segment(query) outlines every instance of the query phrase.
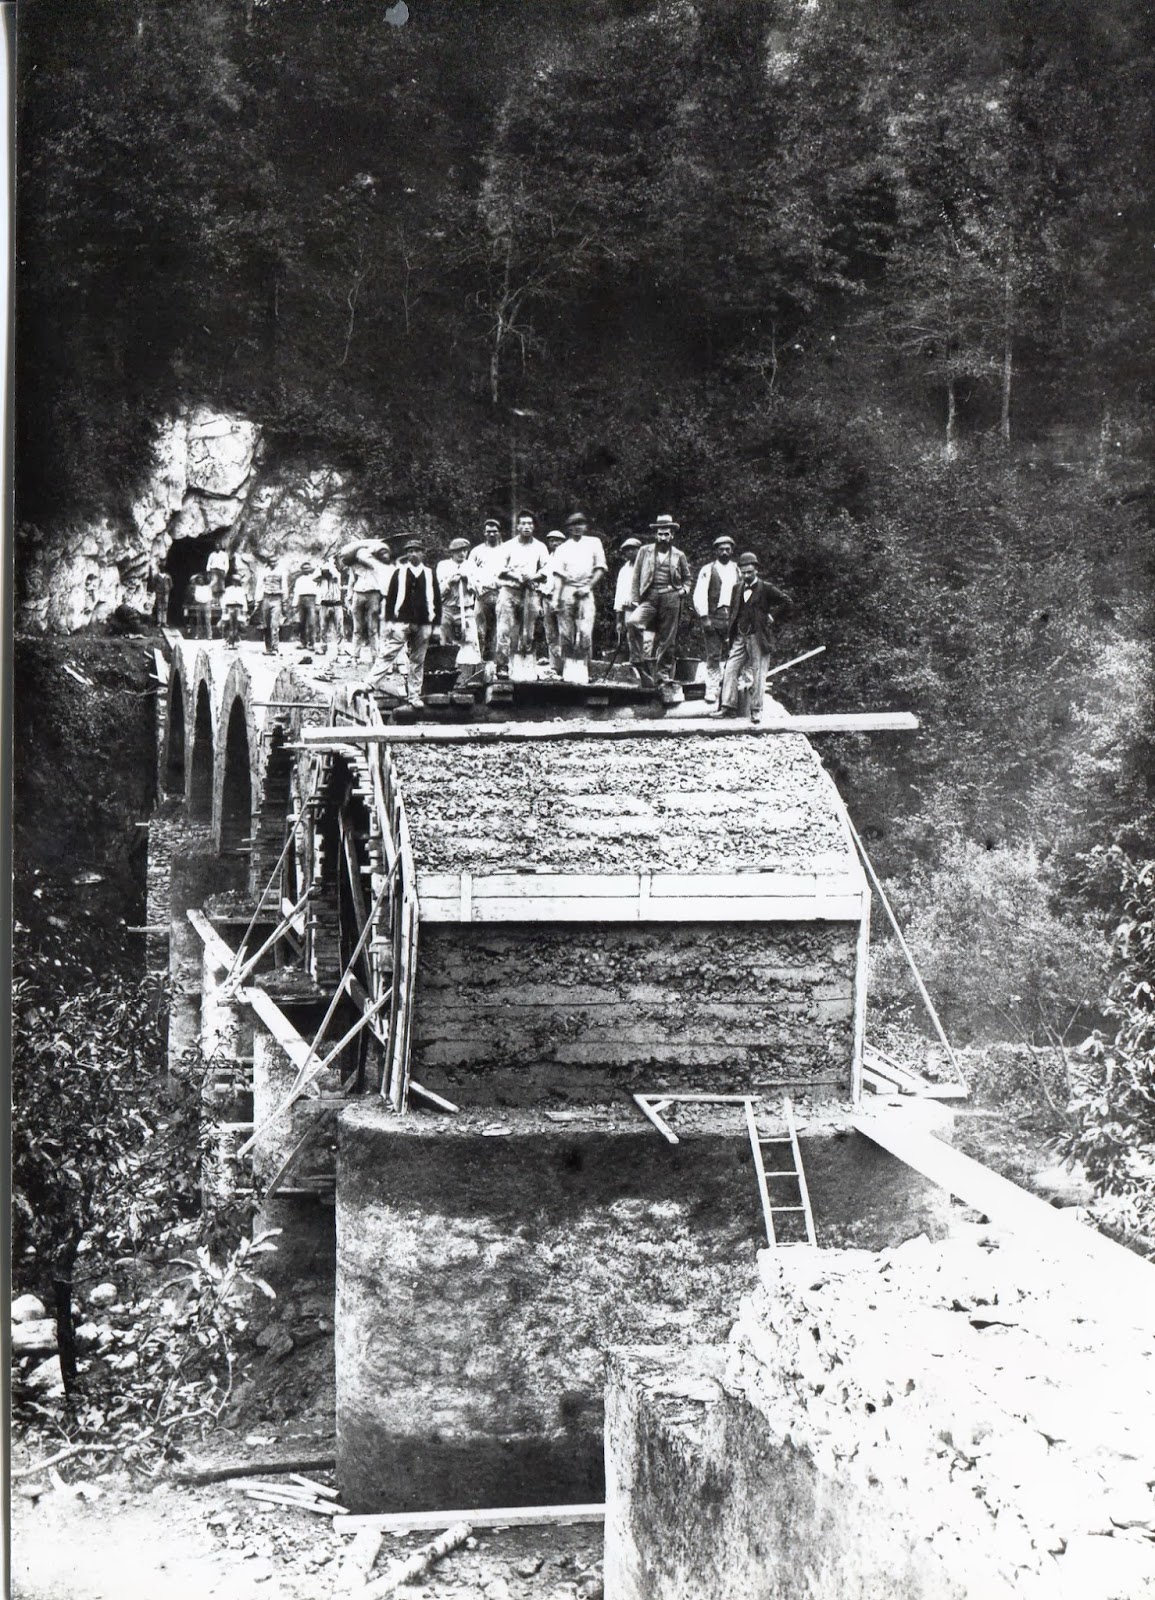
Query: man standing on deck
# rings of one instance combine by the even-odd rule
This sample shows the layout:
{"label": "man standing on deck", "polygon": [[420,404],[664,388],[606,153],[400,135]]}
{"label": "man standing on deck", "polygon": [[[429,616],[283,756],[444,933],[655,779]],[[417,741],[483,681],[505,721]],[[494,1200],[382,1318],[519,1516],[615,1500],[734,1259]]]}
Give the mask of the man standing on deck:
{"label": "man standing on deck", "polygon": [[435,573],[424,563],[424,542],[414,537],[405,546],[404,561],[395,568],[385,595],[384,610],[386,637],[382,644],[379,670],[373,677],[385,677],[394,666],[403,648],[407,650],[409,664],[407,676],[408,697],[411,704],[422,705],[425,661],[430,637],[441,616],[441,597]]}
{"label": "man standing on deck", "polygon": [[628,643],[630,664],[640,670],[642,655],[635,638],[626,625],[626,615],[633,607],[633,577],[638,553],[641,548],[641,541],[631,535],[620,543],[619,552],[623,560],[615,583],[614,610],[617,629],[617,642],[619,650],[623,642]]}
{"label": "man standing on deck", "polygon": [[555,529],[546,534],[548,583],[542,601],[542,620],[551,671],[560,678],[562,670],[562,654],[557,611],[554,598],[554,557],[565,541],[565,536],[561,530]]}
{"label": "man standing on deck", "polygon": [[349,589],[353,622],[353,655],[358,660],[365,650],[372,656],[376,654],[379,640],[382,600],[394,569],[389,545],[381,541],[355,541],[342,548],[339,558],[342,565],[348,567],[351,575]]}
{"label": "man standing on deck", "polygon": [[693,608],[700,621],[705,641],[707,670],[707,701],[717,701],[720,694],[723,658],[728,648],[731,604],[739,579],[739,570],[734,558],[734,541],[724,534],[713,541],[714,558],[700,569],[693,595]]}
{"label": "man standing on deck", "polygon": [[255,566],[253,580],[253,606],[263,631],[265,654],[273,655],[279,654],[280,630],[289,600],[288,570],[284,558],[278,558],[275,563],[267,564],[258,560]]}
{"label": "man standing on deck", "polygon": [[566,518],[565,527],[567,537],[553,557],[554,601],[557,610],[563,661],[563,676],[571,676],[572,681],[587,682],[596,612],[594,590],[608,569],[602,541],[589,533],[587,521],[583,513],[575,512]]}
{"label": "man standing on deck", "polygon": [[[550,577],[549,553],[545,545],[534,537],[535,520],[530,513],[520,513],[517,519],[515,537],[501,546],[504,562],[499,574],[496,612],[497,630],[496,657],[498,678],[509,677],[511,655],[533,657],[534,642],[543,589]],[[530,671],[537,673],[535,664]]]}
{"label": "man standing on deck", "polygon": [[771,628],[774,620],[770,606],[789,607],[790,601],[786,594],[759,576],[757,555],[747,551],[739,557],[739,582],[734,595],[729,633],[729,649],[723,677],[720,709],[710,714],[731,717],[742,715],[745,707],[752,722],[759,720],[762,712],[768,662],[772,643]]}
{"label": "man standing on deck", "polygon": [[[680,525],[669,514],[662,514],[650,525],[656,541],[642,548],[635,561],[633,580],[633,610],[628,614],[627,627],[634,636],[640,661],[639,668],[644,686],[672,690],[675,672],[677,637],[684,597],[689,593],[691,578],[687,557],[673,543],[673,535]],[[653,656],[648,660],[641,656],[643,634],[648,628],[654,632]]]}
{"label": "man standing on deck", "polygon": [[467,539],[457,538],[450,542],[448,556],[439,561],[436,568],[436,577],[442,601],[440,641],[443,646],[461,648],[468,645],[475,649],[479,648],[476,619],[476,602],[467,559],[470,547]]}
{"label": "man standing on deck", "polygon": [[495,656],[497,627],[496,618],[498,575],[504,563],[501,545],[501,527],[496,518],[487,518],[484,523],[483,541],[471,549],[467,562],[471,582],[476,599],[476,619],[480,650],[485,661],[493,661]]}

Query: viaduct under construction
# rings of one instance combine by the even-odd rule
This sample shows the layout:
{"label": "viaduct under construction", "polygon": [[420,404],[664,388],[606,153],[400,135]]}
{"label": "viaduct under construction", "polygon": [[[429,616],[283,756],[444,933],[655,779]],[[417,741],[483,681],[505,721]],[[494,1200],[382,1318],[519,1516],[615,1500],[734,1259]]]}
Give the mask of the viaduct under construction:
{"label": "viaduct under construction", "polygon": [[[998,1223],[1050,1242],[1055,1214],[934,1138],[929,1108],[966,1090],[923,1081],[870,1046],[865,1030],[873,870],[811,736],[916,729],[909,714],[788,716],[764,725],[706,720],[699,707],[609,685],[488,685],[469,695],[428,693],[422,715],[400,722],[357,680],[334,685],[311,665],[167,634],[159,655],[158,805],[150,824],[149,954],[171,971],[170,1059],[197,1062],[207,1122],[205,1184],[253,1194],[265,1221],[280,1227],[282,1283],[299,1262],[332,1259],[341,1501],[357,1513],[417,1513],[442,1507],[607,1506],[607,1595],[798,1593],[743,1584],[782,1560],[746,1526],[763,1497],[791,1484],[782,1538],[818,1538],[830,1519],[819,1452],[803,1474],[794,1443],[787,1468],[749,1429],[713,1435],[700,1419],[736,1402],[704,1351],[724,1349],[740,1311],[792,1269],[778,1263],[894,1249],[913,1237],[956,1238],[964,1220]],[[741,1534],[746,1566],[723,1579],[716,1546]],[[811,1593],[846,1593],[847,1571],[832,1568]],[[921,1554],[880,1544],[880,1571]],[[707,1519],[683,1551],[690,1503]],[[677,1433],[669,1396],[698,1419]],[[726,1509],[708,1511],[721,1472]],[[1079,1258],[1103,1265],[1089,1239]]]}

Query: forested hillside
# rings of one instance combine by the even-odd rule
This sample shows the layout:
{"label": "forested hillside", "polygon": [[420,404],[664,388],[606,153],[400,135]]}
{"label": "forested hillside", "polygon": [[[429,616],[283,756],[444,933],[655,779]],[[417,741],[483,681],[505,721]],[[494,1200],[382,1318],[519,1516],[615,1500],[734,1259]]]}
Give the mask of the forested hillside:
{"label": "forested hillside", "polygon": [[[442,540],[522,503],[554,520],[578,503],[613,537],[671,510],[693,558],[722,530],[755,549],[797,602],[781,653],[825,643],[826,655],[782,681],[793,708],[914,708],[923,733],[823,748],[898,898],[940,956],[955,1026],[996,1031],[1041,997],[1048,1027],[1097,980],[1082,917],[1111,910],[1119,871],[1095,846],[1151,853],[1153,807],[1151,439],[1155,410],[1155,15],[1142,0],[715,0],[409,0],[408,13],[372,0],[25,0],[20,20],[19,515],[28,529],[117,509],[143,470],[156,421],[182,401],[228,406],[260,423],[285,453],[309,447],[349,474],[382,532],[419,524]],[[1031,948],[1011,972],[1002,953],[1012,932]],[[991,935],[962,941],[989,914]]]}

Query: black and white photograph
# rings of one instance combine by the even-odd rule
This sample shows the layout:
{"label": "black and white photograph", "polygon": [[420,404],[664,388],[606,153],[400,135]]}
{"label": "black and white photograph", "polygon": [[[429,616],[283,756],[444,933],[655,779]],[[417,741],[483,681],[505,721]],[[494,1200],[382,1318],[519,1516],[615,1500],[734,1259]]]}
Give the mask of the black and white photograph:
{"label": "black and white photograph", "polygon": [[11,145],[10,898],[9,1593],[33,1600],[1155,1600],[1155,11],[1147,0],[22,0],[4,13]]}

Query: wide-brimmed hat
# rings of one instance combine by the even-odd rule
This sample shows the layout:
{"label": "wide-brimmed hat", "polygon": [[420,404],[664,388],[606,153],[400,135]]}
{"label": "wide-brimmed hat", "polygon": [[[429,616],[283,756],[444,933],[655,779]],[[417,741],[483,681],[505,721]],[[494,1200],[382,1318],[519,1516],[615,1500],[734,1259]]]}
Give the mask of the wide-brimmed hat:
{"label": "wide-brimmed hat", "polygon": [[566,517],[564,525],[567,529],[579,524],[584,525],[588,525],[588,519],[584,513],[580,511],[575,511]]}
{"label": "wide-brimmed hat", "polygon": [[735,541],[731,536],[722,535],[714,539],[712,547],[716,549],[723,546],[727,546],[733,549]]}
{"label": "wide-brimmed hat", "polygon": [[468,551],[470,547],[469,541],[464,538],[458,538],[451,541],[448,547],[450,552],[461,550]]}
{"label": "wide-brimmed hat", "polygon": [[641,541],[635,537],[631,536],[623,540],[618,548],[622,551],[630,549],[639,549],[641,546]]}
{"label": "wide-brimmed hat", "polygon": [[661,514],[649,525],[652,530],[660,530],[676,531],[680,528],[680,524],[669,514]]}

